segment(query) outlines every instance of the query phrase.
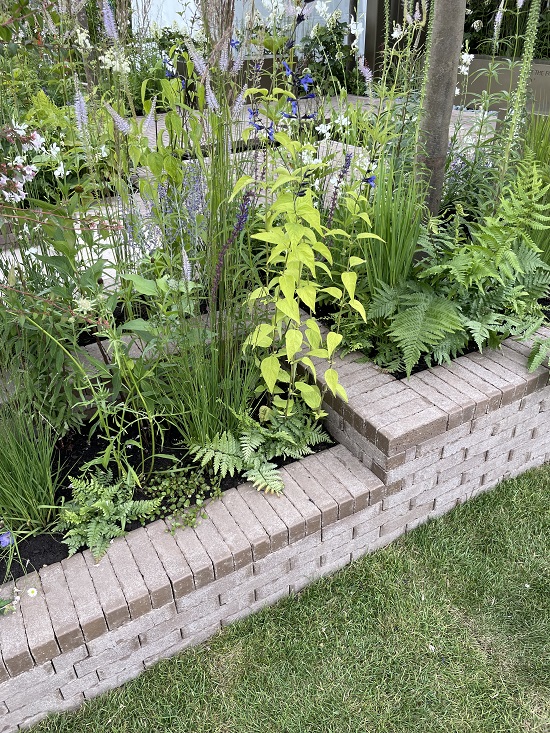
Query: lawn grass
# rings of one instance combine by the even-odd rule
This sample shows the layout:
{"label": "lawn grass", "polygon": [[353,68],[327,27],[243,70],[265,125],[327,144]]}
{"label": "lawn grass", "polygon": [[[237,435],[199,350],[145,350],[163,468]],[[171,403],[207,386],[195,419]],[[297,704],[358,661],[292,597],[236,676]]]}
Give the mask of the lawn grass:
{"label": "lawn grass", "polygon": [[316,582],[302,593],[237,624],[211,639],[207,644],[166,661],[121,688],[91,702],[75,713],[51,718],[34,728],[35,733],[140,733],[332,733],[455,732],[518,733],[550,731],[550,467],[544,467],[512,481],[417,530],[383,550],[356,562],[334,577]]}

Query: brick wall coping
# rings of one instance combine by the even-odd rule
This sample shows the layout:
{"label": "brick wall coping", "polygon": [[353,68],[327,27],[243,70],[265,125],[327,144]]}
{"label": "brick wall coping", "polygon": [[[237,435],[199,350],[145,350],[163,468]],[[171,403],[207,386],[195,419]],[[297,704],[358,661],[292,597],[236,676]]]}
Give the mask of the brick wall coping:
{"label": "brick wall coping", "polygon": [[[245,483],[205,506],[207,517],[195,527],[170,531],[162,519],[114,540],[97,565],[88,550],[16,581],[22,599],[15,613],[0,618],[0,733],[7,733],[34,723],[50,711],[67,710],[136,676],[146,667],[208,637],[224,625],[304,587],[308,583],[385,544],[428,519],[442,515],[461,502],[495,485],[503,476],[514,475],[550,459],[550,437],[545,429],[545,412],[550,404],[549,370],[542,366],[530,375],[525,365],[529,346],[509,340],[499,350],[470,355],[400,381],[352,354],[338,361],[339,378],[349,394],[349,403],[327,397],[327,427],[341,444],[280,469],[286,490],[281,497],[259,493]],[[38,591],[33,598],[25,592],[32,587]],[[324,380],[319,364],[318,381]]]}

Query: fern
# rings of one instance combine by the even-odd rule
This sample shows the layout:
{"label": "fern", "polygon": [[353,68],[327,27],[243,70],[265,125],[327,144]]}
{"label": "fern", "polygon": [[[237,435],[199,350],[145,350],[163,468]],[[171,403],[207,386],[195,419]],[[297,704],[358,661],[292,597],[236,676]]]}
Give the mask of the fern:
{"label": "fern", "polygon": [[95,559],[100,559],[107,549],[111,539],[125,534],[125,527],[128,522],[138,519],[142,521],[153,516],[158,507],[160,499],[136,501],[132,500],[133,486],[126,481],[113,482],[112,471],[98,472],[92,476],[80,478],[71,478],[71,482],[73,496],[71,502],[62,505],[54,530],[64,532],[64,541],[68,546],[70,555],[74,554],[82,547],[89,547]]}
{"label": "fern", "polygon": [[214,473],[220,475],[223,479],[229,473],[231,476],[242,471],[244,466],[242,450],[238,440],[229,432],[225,431],[220,435],[215,435],[213,439],[204,443],[203,445],[194,445],[190,447],[190,452],[199,461],[201,461],[202,468],[209,463],[213,464]]}
{"label": "fern", "polygon": [[284,484],[282,480],[275,464],[267,462],[261,462],[256,466],[249,468],[244,475],[259,490],[263,490],[267,493],[273,493],[280,494],[284,489]]}
{"label": "fern", "polygon": [[261,408],[262,422],[255,421],[250,415],[238,416],[241,427],[241,433],[238,440],[230,433],[225,432],[202,444],[192,446],[189,451],[204,466],[211,462],[214,473],[224,477],[228,474],[233,475],[240,472],[259,489],[278,493],[284,488],[275,466],[271,461],[277,457],[298,459],[312,452],[311,447],[330,439],[319,423],[306,412],[306,408],[298,402],[293,413],[286,416],[268,408]]}
{"label": "fern", "polygon": [[419,361],[422,353],[428,353],[450,333],[462,330],[463,326],[460,316],[455,306],[451,303],[430,293],[419,292],[411,294],[403,299],[404,309],[399,312],[394,319],[389,329],[391,335],[402,352],[407,375],[410,375],[412,369]]}

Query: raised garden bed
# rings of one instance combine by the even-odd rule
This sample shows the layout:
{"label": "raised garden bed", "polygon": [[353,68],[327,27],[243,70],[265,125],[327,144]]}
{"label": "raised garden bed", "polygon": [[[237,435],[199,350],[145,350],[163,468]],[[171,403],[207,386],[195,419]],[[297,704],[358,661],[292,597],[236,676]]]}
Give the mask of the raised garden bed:
{"label": "raised garden bed", "polygon": [[[35,723],[49,712],[70,709],[133,678],[155,662],[205,640],[225,625],[299,590],[314,579],[337,570],[359,556],[382,547],[405,532],[495,485],[502,479],[542,464],[550,455],[550,436],[545,428],[550,396],[546,366],[529,373],[525,367],[529,346],[508,340],[500,350],[470,355],[400,381],[352,354],[339,361],[339,376],[349,395],[349,403],[329,398],[327,426],[340,445],[281,469],[286,489],[282,498],[259,493],[246,484],[225,492],[221,500],[206,505],[207,518],[196,527],[168,533],[166,524],[160,520],[114,541],[104,558],[96,566],[88,550],[16,581],[22,598],[16,613],[0,618],[0,733],[6,733]],[[26,594],[28,588],[38,589],[34,598]]]}

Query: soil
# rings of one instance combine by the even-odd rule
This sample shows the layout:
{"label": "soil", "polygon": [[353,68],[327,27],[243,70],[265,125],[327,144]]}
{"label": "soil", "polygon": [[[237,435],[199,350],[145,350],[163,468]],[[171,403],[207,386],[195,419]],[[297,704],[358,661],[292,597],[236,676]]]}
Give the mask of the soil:
{"label": "soil", "polygon": [[[12,560],[9,576],[6,575],[7,567],[6,557],[0,554],[0,584],[10,579],[15,580],[23,575],[68,558],[69,552],[67,545],[62,542],[63,536],[59,534],[41,534],[18,542],[17,553]],[[81,467],[98,455],[102,439],[96,435],[89,439],[87,430],[79,432],[72,432],[59,441],[56,447],[53,464],[61,467],[61,488],[57,496],[57,501],[70,500],[69,477],[78,475]],[[178,436],[168,431],[162,451],[163,455],[173,455],[181,464],[193,465],[186,461],[183,450],[178,444]],[[237,486],[244,481],[243,475],[225,476],[221,483],[221,490],[224,491]],[[155,461],[156,472],[169,469],[173,464],[169,457]],[[331,447],[334,443],[324,443],[312,448],[315,453]],[[151,498],[138,489],[134,491],[134,498],[138,500]],[[127,532],[137,528],[143,524],[137,520],[126,525]],[[274,459],[278,466],[290,464],[294,459]],[[166,512],[167,517],[171,512]]]}

